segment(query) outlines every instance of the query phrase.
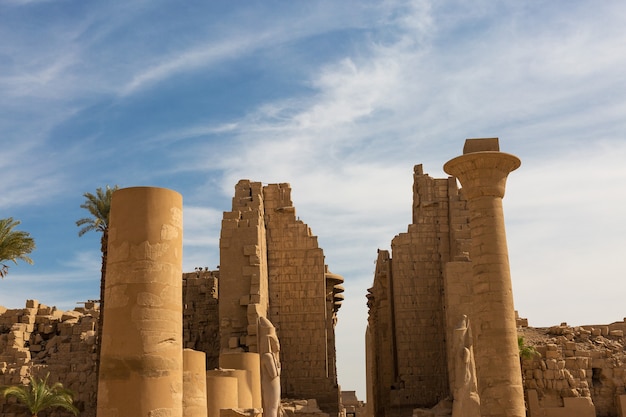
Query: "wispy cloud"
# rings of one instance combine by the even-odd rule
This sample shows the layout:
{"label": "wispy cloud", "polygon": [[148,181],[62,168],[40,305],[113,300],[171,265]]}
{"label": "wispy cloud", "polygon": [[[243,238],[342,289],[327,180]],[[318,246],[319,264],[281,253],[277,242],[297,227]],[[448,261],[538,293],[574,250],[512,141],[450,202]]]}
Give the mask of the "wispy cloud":
{"label": "wispy cloud", "polygon": [[230,39],[212,42],[208,45],[199,46],[168,57],[164,57],[162,61],[150,67],[143,69],[138,73],[133,76],[131,80],[122,87],[120,94],[124,96],[131,94],[141,89],[180,73],[197,70],[204,67],[208,67],[220,62],[240,56],[253,50],[264,44],[271,35],[265,34],[257,34],[257,35],[234,40]]}

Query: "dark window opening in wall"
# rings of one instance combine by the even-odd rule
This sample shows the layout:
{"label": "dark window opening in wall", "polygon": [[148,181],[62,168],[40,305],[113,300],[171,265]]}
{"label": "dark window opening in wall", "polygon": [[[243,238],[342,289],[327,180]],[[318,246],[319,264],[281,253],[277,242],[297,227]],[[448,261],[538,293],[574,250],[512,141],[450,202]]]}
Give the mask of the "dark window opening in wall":
{"label": "dark window opening in wall", "polygon": [[592,386],[594,387],[598,387],[602,385],[601,377],[602,373],[602,369],[600,368],[592,368]]}

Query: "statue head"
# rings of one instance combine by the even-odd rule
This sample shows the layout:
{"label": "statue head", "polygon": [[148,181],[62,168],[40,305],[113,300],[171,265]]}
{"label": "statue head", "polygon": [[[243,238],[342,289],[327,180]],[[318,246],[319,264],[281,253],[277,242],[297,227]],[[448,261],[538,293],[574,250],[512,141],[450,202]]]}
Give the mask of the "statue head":
{"label": "statue head", "polygon": [[276,330],[272,323],[265,317],[260,317],[258,326],[259,344],[259,353],[278,353],[280,350],[280,344],[276,332]]}

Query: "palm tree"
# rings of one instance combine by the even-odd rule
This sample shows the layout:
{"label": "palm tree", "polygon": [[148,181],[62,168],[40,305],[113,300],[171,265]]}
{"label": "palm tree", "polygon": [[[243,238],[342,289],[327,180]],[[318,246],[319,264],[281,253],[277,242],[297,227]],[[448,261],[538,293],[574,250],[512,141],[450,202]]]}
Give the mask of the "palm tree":
{"label": "palm tree", "polygon": [[32,259],[26,255],[35,250],[35,243],[33,238],[26,232],[12,230],[21,222],[10,217],[5,219],[0,219],[0,278],[4,278],[8,273],[9,266],[4,263],[6,261],[13,261],[16,265],[18,259],[31,264],[33,263]]}
{"label": "palm tree", "polygon": [[101,247],[102,259],[101,270],[100,293],[100,312],[98,322],[97,343],[96,347],[97,351],[96,369],[96,373],[99,374],[100,354],[101,343],[104,315],[104,295],[107,257],[108,235],[109,219],[112,195],[119,187],[116,185],[112,188],[107,185],[105,189],[97,188],[95,195],[91,193],[84,193],[85,201],[80,207],[86,209],[91,215],[91,217],[82,218],[76,221],[76,225],[81,228],[78,233],[81,236],[90,231],[97,231],[102,233],[101,240]]}
{"label": "palm tree", "polygon": [[0,390],[4,397],[14,396],[20,404],[28,409],[32,415],[32,417],[36,417],[40,411],[53,407],[60,407],[71,412],[76,415],[80,412],[73,404],[73,393],[62,386],[61,382],[55,382],[52,386],[48,386],[49,372],[45,378],[41,379],[31,376],[30,383],[30,387],[26,386],[12,386],[4,388]]}

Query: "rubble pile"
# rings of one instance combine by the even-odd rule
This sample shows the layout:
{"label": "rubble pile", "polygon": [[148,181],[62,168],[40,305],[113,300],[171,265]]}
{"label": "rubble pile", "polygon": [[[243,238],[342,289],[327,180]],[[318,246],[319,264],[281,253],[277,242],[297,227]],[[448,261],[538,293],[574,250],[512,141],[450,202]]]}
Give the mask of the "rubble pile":
{"label": "rubble pile", "polygon": [[608,325],[569,326],[565,323],[548,328],[519,328],[519,335],[523,337],[527,346],[533,346],[539,354],[531,358],[522,359],[522,368],[525,390],[536,390],[541,407],[563,407],[563,398],[576,397],[590,397],[599,416],[618,416],[616,398],[626,393],[626,356],[624,332],[626,325],[626,320]]}
{"label": "rubble pile", "polygon": [[[84,417],[95,415],[96,380],[96,333],[99,311],[94,303],[85,303],[84,307],[77,308],[73,311],[63,311],[41,304],[36,300],[28,300],[24,309],[7,309],[0,306],[0,386],[15,385],[28,383],[31,374],[42,378],[50,371],[50,383],[60,382],[67,388],[74,392],[75,405],[81,410],[85,410]],[[19,411],[12,402],[0,397],[0,415],[9,416]],[[65,415],[62,411],[50,415]]]}

